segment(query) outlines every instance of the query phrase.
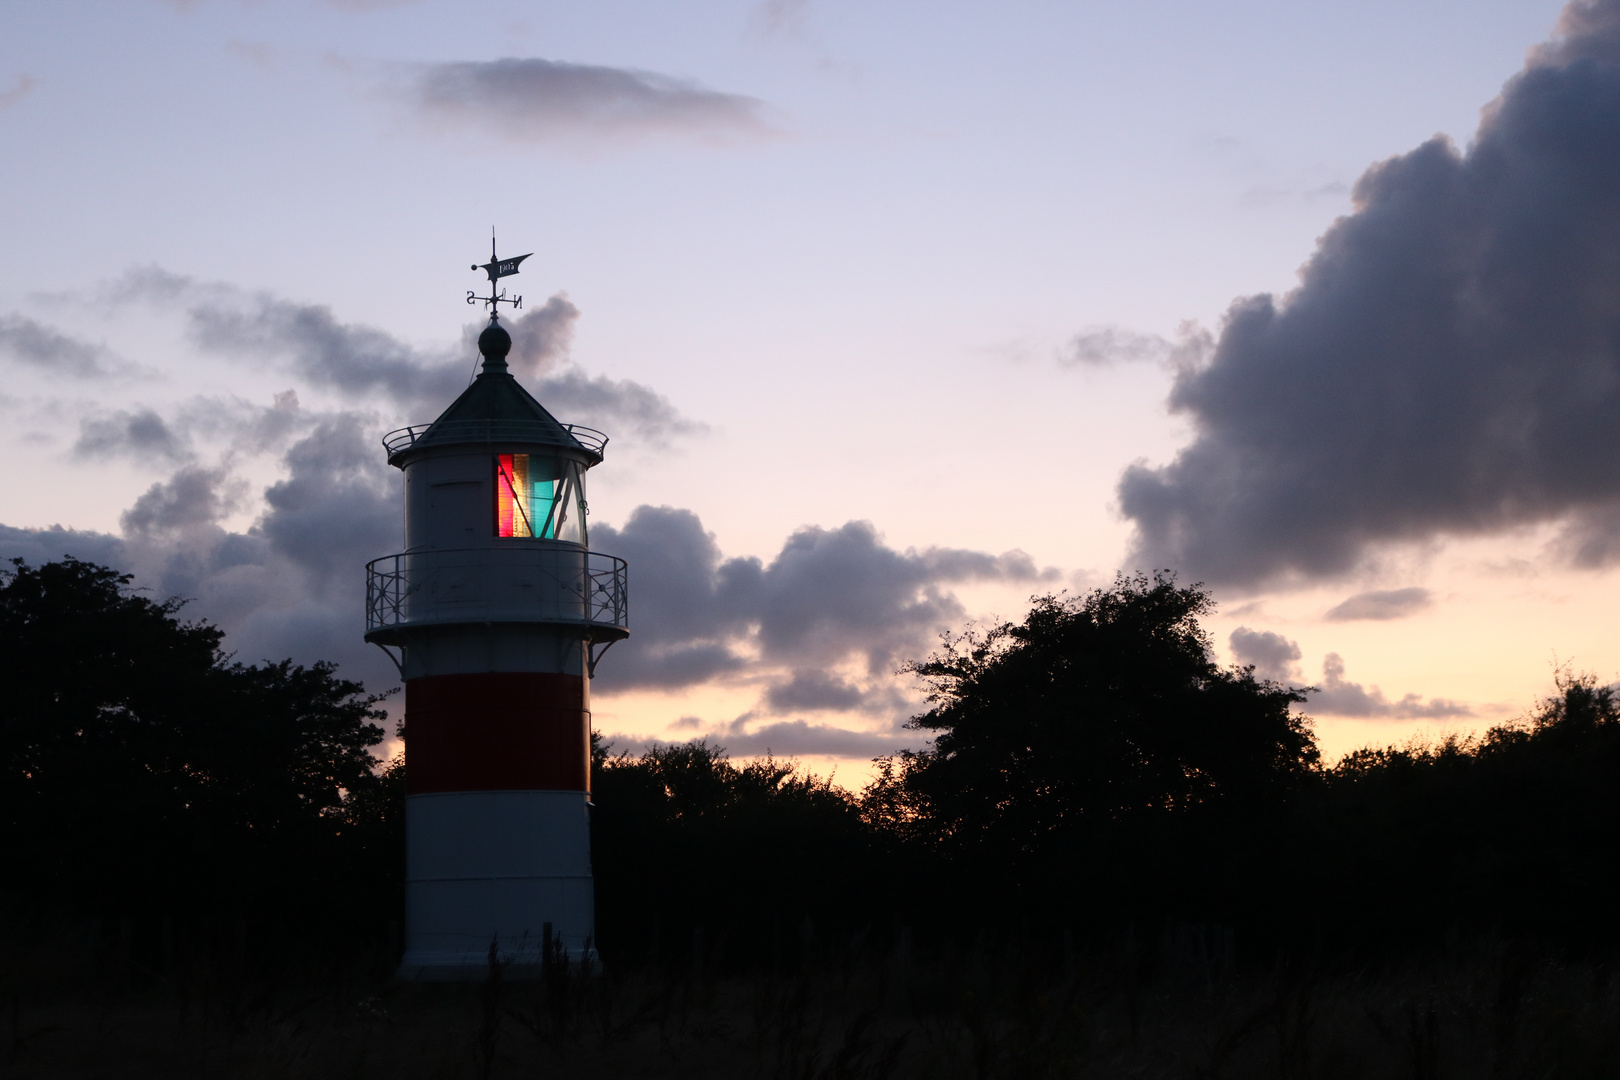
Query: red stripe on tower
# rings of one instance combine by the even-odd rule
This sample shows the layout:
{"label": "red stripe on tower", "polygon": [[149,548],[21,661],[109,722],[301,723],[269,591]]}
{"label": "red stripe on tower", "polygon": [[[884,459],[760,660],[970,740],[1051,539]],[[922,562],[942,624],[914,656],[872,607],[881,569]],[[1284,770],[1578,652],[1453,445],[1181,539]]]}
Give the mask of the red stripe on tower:
{"label": "red stripe on tower", "polygon": [[537,672],[494,672],[477,674],[455,674],[413,679],[406,683],[406,710],[409,753],[406,780],[409,795],[459,791],[536,790],[589,791],[589,718],[587,681],[575,675]]}

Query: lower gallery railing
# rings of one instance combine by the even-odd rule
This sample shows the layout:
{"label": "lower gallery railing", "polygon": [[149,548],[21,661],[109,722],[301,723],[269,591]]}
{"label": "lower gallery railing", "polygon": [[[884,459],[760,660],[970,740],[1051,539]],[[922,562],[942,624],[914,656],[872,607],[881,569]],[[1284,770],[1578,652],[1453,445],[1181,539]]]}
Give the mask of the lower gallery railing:
{"label": "lower gallery railing", "polygon": [[441,623],[488,622],[556,622],[628,631],[627,565],[624,559],[562,545],[525,544],[487,548],[420,551],[384,556],[367,564],[367,634],[392,627]]}

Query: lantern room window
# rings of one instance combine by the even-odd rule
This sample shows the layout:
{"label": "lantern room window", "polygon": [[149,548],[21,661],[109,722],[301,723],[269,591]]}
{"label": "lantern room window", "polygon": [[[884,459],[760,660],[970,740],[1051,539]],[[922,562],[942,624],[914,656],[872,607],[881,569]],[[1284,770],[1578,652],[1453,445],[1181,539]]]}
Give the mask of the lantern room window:
{"label": "lantern room window", "polygon": [[583,477],[577,463],[569,460],[525,454],[502,454],[495,457],[496,535],[500,537],[559,540],[585,544]]}

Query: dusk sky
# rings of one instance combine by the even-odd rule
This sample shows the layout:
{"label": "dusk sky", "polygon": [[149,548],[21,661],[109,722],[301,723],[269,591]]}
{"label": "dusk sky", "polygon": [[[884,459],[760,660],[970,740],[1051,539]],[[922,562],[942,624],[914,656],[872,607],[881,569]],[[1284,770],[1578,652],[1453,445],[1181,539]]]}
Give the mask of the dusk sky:
{"label": "dusk sky", "polygon": [[774,750],[857,782],[871,757],[919,741],[900,725],[922,706],[900,666],[970,620],[1021,617],[1032,594],[1106,585],[1116,572],[1167,568],[1217,596],[1212,638],[1220,659],[1319,692],[1307,707],[1329,759],[1356,747],[1479,729],[1517,717],[1551,688],[1555,664],[1620,679],[1620,673],[1620,0],[1564,5],[1548,0],[909,3],[778,0],[678,4],[389,0],[9,0],[0,24],[0,556],[103,560],[226,629],[238,659],[330,659],[377,691],[398,682],[390,662],[362,640],[365,561],[401,549],[401,486],[378,441],[386,430],[434,419],[472,375],[479,313],[464,302],[496,227],[503,255],[535,252],[515,279],[514,372],[556,415],[613,437],[589,484],[593,548],[630,559],[632,639],[609,652],[593,685],[596,726],[622,746],[707,735],[741,755]]}

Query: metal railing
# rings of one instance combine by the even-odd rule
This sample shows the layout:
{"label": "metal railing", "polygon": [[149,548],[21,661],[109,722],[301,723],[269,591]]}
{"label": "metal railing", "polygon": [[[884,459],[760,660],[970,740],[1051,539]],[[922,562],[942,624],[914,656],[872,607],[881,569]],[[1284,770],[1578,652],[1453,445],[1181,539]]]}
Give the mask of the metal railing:
{"label": "metal railing", "polygon": [[428,550],[387,555],[367,563],[366,637],[420,626],[498,622],[563,624],[582,627],[600,638],[624,637],[628,632],[627,564],[623,559],[562,544],[524,543],[481,548]]}
{"label": "metal railing", "polygon": [[[454,442],[526,442],[557,445],[555,438],[546,438],[551,433],[540,423],[521,420],[464,420],[441,423],[435,431],[435,440],[441,435]],[[390,457],[413,446],[434,424],[411,425],[388,433],[381,439]],[[560,424],[562,428],[585,449],[599,457],[603,455],[608,436],[598,430],[574,424]]]}

